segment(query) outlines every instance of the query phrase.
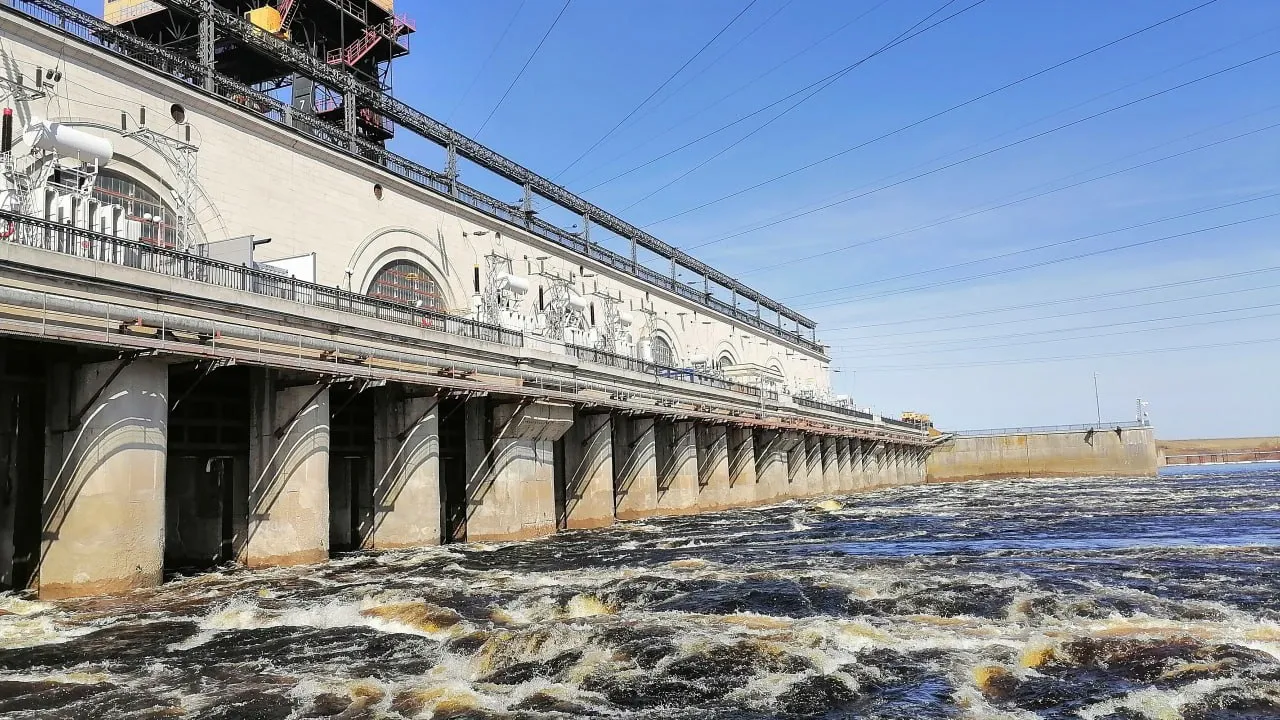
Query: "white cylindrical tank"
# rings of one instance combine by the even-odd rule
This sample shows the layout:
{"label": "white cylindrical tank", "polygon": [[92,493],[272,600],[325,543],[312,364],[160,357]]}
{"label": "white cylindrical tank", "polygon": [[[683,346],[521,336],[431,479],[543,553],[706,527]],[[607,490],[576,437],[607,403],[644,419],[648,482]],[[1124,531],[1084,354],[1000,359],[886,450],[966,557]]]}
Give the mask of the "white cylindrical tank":
{"label": "white cylindrical tank", "polygon": [[693,354],[688,357],[688,362],[692,365],[705,365],[708,360],[708,355],[699,353],[697,354]]}
{"label": "white cylindrical tank", "polygon": [[499,290],[504,290],[509,291],[515,295],[522,296],[529,292],[531,285],[529,279],[519,276],[507,273],[500,276],[498,279]]}
{"label": "white cylindrical tank", "polygon": [[99,167],[104,166],[109,163],[113,155],[113,148],[110,141],[58,122],[43,120],[36,120],[31,123],[23,134],[23,141],[34,149],[54,152],[63,157],[73,157],[89,165],[96,161]]}
{"label": "white cylindrical tank", "polygon": [[634,316],[629,313],[623,312],[618,314],[618,323],[621,328],[628,328],[634,326]]}
{"label": "white cylindrical tank", "polygon": [[569,307],[579,312],[585,312],[588,307],[588,301],[584,296],[573,294],[569,295],[568,303]]}

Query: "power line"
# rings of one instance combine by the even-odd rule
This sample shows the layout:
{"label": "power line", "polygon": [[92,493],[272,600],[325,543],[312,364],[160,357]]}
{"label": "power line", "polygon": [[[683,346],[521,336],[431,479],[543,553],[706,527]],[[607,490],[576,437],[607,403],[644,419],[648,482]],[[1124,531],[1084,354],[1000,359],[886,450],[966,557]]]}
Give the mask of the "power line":
{"label": "power line", "polygon": [[572,0],[566,0],[563,6],[534,49],[481,125],[472,136],[478,138],[494,115],[536,56],[551,33],[556,27],[568,8]]}
{"label": "power line", "polygon": [[[588,176],[596,170],[624,157],[634,152],[653,140],[670,132],[742,91],[830,39],[888,2],[890,0],[878,0],[874,5],[776,65],[754,77],[700,110],[686,117],[639,144],[601,164],[596,165],[585,173]],[[698,142],[722,131],[794,96],[807,89],[810,85],[715,131],[694,141]],[[633,169],[588,188],[583,192],[588,192],[634,171]],[[646,163],[642,167],[668,156],[687,146],[686,145],[662,155]]]}
{"label": "power line", "polygon": [[694,74],[640,114],[636,121],[650,115],[672,98],[678,96],[681,91],[696,79],[707,72],[727,56],[771,22],[779,15],[793,4],[795,0],[786,0],[759,24],[740,37],[736,41],[714,58],[704,67],[699,72]]}
{"label": "power line", "polygon": [[922,290],[932,289],[943,286],[1017,272],[1138,247],[1249,223],[1280,216],[1280,212],[1260,216],[1209,227],[1082,253],[974,275],[899,289],[871,295],[836,300],[809,307],[827,307],[844,303],[880,298]]}
{"label": "power line", "polygon": [[894,365],[859,367],[859,372],[879,372],[954,369],[1045,363],[1132,356],[1232,347],[1248,346],[1280,342],[1280,337],[1238,341],[1126,351],[1068,356],[1062,356],[973,362],[908,366]]}
{"label": "power line", "polygon": [[[911,324],[923,322],[931,322],[1007,312],[1102,299],[1185,286],[1238,278],[1272,272],[1280,271],[1280,266],[1267,267],[1214,276],[1204,277],[1095,294],[1017,305],[977,310],[938,316],[853,325],[848,325],[828,328],[827,332]],[[865,337],[888,337],[896,335],[932,332],[936,330],[923,330],[903,333],[887,334]],[[1029,318],[984,325],[966,327],[982,327],[1041,319]],[[1193,297],[1157,301],[1161,304],[1199,298]],[[1231,293],[1247,291],[1251,289],[1228,291]],[[965,329],[963,326],[951,329]]]}
{"label": "power line", "polygon": [[782,299],[787,300],[819,294],[824,294],[950,270],[1052,248],[1162,223],[1268,199],[1280,196],[1279,192],[1267,194],[1178,214],[1163,217],[1114,229],[1054,242],[956,263],[869,281],[788,296]]}
{"label": "power line", "polygon": [[[807,92],[821,90],[854,68],[867,60],[869,56],[833,72],[773,102],[738,118],[678,147],[668,151],[643,163],[595,184],[582,192],[589,192],[646,167],[677,153],[771,109]],[[800,100],[801,103],[809,97],[807,96]],[[886,48],[882,48],[879,52],[883,52]],[[955,1],[949,0],[948,5]]]}
{"label": "power line", "polygon": [[[938,347],[945,345],[955,345],[972,342],[985,342],[1017,339],[1118,327],[1130,327],[1135,325],[1225,314],[1280,307],[1280,303],[1265,304],[1161,317],[1037,331],[1000,335],[906,344],[884,349],[891,352],[869,355],[858,355],[871,359],[938,352],[956,352],[1014,347],[1026,344],[1036,344],[1046,342],[1057,342],[1113,336],[1118,333],[1095,334],[1075,337],[1032,340],[1022,343],[1002,344],[952,348]],[[1165,327],[1128,330],[1121,334],[1136,332],[1146,332],[1276,316],[1280,313],[1271,313],[1241,318],[1222,319],[1206,322],[1174,325]],[[847,353],[861,353],[863,349],[846,347],[840,349]],[[913,350],[907,348],[933,348]],[[900,348],[909,349],[899,353]]]}
{"label": "power line", "polygon": [[844,69],[759,126],[697,164],[623,208],[623,212],[630,209],[661,192],[715,160],[787,115],[813,97],[826,89],[869,60],[982,4],[986,0],[978,0],[956,12],[922,29],[915,30],[922,24],[957,1],[949,0],[944,5],[912,26],[885,45],[853,64]]}
{"label": "power line", "polygon": [[1079,54],[952,106],[921,119],[781,174],[699,205],[646,224],[645,228],[697,211],[770,184],[825,163],[963,108],[1106,49],[1173,21],[1218,1],[1208,0],[1199,5]]}
{"label": "power line", "polygon": [[1097,176],[1022,197],[1016,197],[1022,193],[1059,182],[1131,157],[1145,154],[1155,149],[1176,143],[1262,113],[1276,109],[1279,105],[1274,105],[1259,111],[1182,136],[1100,164],[1088,169],[1033,186],[1012,194],[1016,199],[1004,201],[999,199],[994,206],[986,203],[938,218],[925,224],[849,244],[810,255],[782,261],[740,272],[740,276],[750,274],[823,257],[936,227],[1002,209],[1170,160],[1279,127],[1280,123],[1266,126]]}
{"label": "power line", "polygon": [[886,184],[844,199],[823,205],[817,208],[789,215],[781,219],[685,248],[690,250],[704,247],[813,214],[944,171],[1051,134],[1098,118],[1212,78],[1247,66],[1280,54],[1280,50],[1275,50],[1236,64],[1092,114],[1054,127],[1009,143],[990,149],[892,183]]}
{"label": "power line", "polygon": [[749,10],[759,1],[751,0],[708,40],[674,72],[669,75],[664,81],[623,117],[612,127],[565,167],[553,176],[553,180],[557,179],[573,167],[612,135],[691,64],[699,57]]}
{"label": "power line", "polygon": [[521,0],[516,10],[512,15],[488,55],[472,78],[461,97],[446,116],[446,125],[452,121],[453,116],[469,96],[480,78],[503,43],[527,1]]}

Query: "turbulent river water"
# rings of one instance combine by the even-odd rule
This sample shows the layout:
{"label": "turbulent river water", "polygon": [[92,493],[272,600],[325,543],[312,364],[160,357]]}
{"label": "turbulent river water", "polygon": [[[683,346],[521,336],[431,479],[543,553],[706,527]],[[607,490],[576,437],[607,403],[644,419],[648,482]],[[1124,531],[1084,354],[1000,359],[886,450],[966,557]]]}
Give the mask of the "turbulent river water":
{"label": "turbulent river water", "polygon": [[0,595],[0,715],[21,718],[660,718],[1000,718],[1173,719],[1280,718],[1280,465],[1169,473],[1157,479],[1012,481],[889,489],[835,500],[796,501],[772,507],[643,522],[509,546],[459,545],[408,552],[347,555],[322,566],[266,571],[233,570],[184,578],[124,598],[47,604]]}

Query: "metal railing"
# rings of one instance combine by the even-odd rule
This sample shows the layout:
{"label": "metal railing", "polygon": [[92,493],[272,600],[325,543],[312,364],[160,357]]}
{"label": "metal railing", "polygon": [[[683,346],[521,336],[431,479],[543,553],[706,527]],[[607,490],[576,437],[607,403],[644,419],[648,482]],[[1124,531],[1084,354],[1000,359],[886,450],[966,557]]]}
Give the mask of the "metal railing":
{"label": "metal railing", "polygon": [[874,419],[871,414],[852,408],[844,406],[832,404],[801,397],[793,397],[794,402],[798,405],[802,406],[850,416],[869,421]]}
{"label": "metal railing", "polygon": [[330,309],[376,319],[438,331],[513,347],[523,347],[523,335],[500,327],[431,310],[342,290],[141,242],[128,240],[6,211],[0,211],[0,221],[9,242],[67,255],[120,265],[159,274]]}
{"label": "metal railing", "polygon": [[[567,349],[575,358],[630,371],[712,387],[754,397],[760,397],[760,392],[756,387],[723,379],[688,368],[679,368],[658,364],[596,348],[566,344]],[[776,391],[770,391],[764,396],[768,400],[779,401],[779,396]]]}
{"label": "metal railing", "polygon": [[[523,228],[536,235],[691,301],[712,309],[760,331],[825,356],[825,348],[820,342],[766,321],[747,310],[700,291],[540,219],[526,216],[522,211],[364,139],[346,132],[343,128],[303,112],[235,80],[202,67],[197,62],[110,25],[63,2],[39,0],[12,0],[12,7],[32,19],[187,85],[191,89],[231,101],[274,123],[314,139],[341,152],[372,162],[415,184],[461,202],[489,216]],[[421,135],[422,123],[439,128],[457,143],[460,152],[501,175],[535,181],[551,200],[576,205],[585,201],[436,122],[400,102],[379,93],[369,98],[379,119],[399,124]],[[708,276],[714,282],[734,289],[748,302],[759,301],[764,308],[778,312],[811,329],[813,322],[595,207],[583,205],[584,213],[597,223],[609,218],[617,226],[608,228],[644,238],[640,244],[664,256],[678,255],[677,261],[685,267]],[[329,79],[330,70],[298,48],[248,25],[244,40],[286,53],[293,61],[308,63],[323,82]],[[241,25],[240,19],[215,5],[212,12],[222,21]],[[334,81],[335,88],[345,85],[346,74],[333,70],[343,82]],[[356,88],[362,94],[371,90],[357,83]],[[406,116],[416,121],[406,126]],[[171,4],[187,7],[186,1]]]}
{"label": "metal railing", "polygon": [[1049,426],[1033,426],[975,430],[955,431],[950,433],[958,437],[973,437],[1028,434],[1042,434],[1099,431],[1112,431],[1118,429],[1134,429],[1146,427],[1150,427],[1148,424],[1136,421],[1120,421],[1116,422],[1093,423]]}

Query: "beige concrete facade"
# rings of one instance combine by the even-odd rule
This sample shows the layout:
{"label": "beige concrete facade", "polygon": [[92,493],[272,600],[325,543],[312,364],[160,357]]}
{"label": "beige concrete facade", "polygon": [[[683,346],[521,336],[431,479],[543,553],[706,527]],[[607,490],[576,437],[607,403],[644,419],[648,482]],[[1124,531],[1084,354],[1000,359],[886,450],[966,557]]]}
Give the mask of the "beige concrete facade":
{"label": "beige concrete facade", "polygon": [[615,500],[615,515],[620,520],[633,520],[655,515],[658,507],[658,474],[654,418],[650,417],[615,415],[613,419],[613,484]]}
{"label": "beige concrete facade", "polygon": [[0,78],[33,77],[37,67],[59,67],[67,80],[55,88],[59,102],[16,102],[15,121],[20,130],[36,117],[63,122],[112,141],[117,159],[109,171],[132,178],[174,206],[178,179],[161,152],[121,131],[121,112],[130,116],[133,130],[144,107],[154,129],[179,136],[169,119],[173,104],[181,105],[193,131],[199,187],[196,212],[199,236],[211,241],[248,235],[273,239],[261,261],[315,253],[317,283],[367,292],[379,270],[394,261],[410,260],[422,266],[439,284],[444,309],[462,314],[471,313],[473,267],[484,269],[486,256],[494,252],[514,259],[513,273],[531,278],[535,286],[516,311],[531,317],[536,313],[537,286],[547,284],[525,258],[548,257],[542,268],[564,276],[594,274],[591,287],[577,289],[607,291],[621,297],[623,309],[653,308],[652,330],[671,344],[677,365],[698,354],[716,358],[726,353],[737,363],[777,368],[793,387],[829,388],[829,360],[805,346],[790,343],[533,235],[520,227],[493,219],[467,206],[273,124],[237,106],[208,96],[11,15],[0,16],[0,34],[15,40],[0,50]]}
{"label": "beige concrete facade", "polygon": [[259,371],[254,374],[252,392],[253,409],[250,453],[249,521],[248,535],[242,561],[250,567],[281,566],[322,562],[329,557],[329,391],[327,387],[310,382],[293,386],[276,371]]}
{"label": "beige concrete facade", "polygon": [[1158,459],[1153,430],[1149,428],[1032,434],[1020,434],[974,437],[958,437],[934,450],[928,461],[928,478],[930,482],[946,482],[983,479],[1074,477],[1147,477],[1157,475]]}
{"label": "beige concrete facade", "polygon": [[613,482],[613,449],[611,416],[606,412],[583,412],[575,411],[573,424],[562,438],[565,456],[564,523],[565,529],[588,529],[611,525],[615,519],[615,506]]}
{"label": "beige concrete facade", "polygon": [[375,390],[374,521],[371,535],[365,544],[375,549],[414,547],[438,544],[441,538],[441,515],[439,425],[439,401],[434,397],[413,397],[385,388]]}
{"label": "beige concrete facade", "polygon": [[146,358],[133,361],[113,361],[55,368],[51,391],[43,509],[44,535],[38,572],[39,597],[51,599],[119,593],[160,583],[163,569],[168,398],[167,387],[168,369],[165,363]]}
{"label": "beige concrete facade", "polygon": [[695,423],[688,421],[659,420],[655,426],[658,481],[657,480],[658,514],[667,515],[689,514],[697,511],[699,490],[697,441]]}

